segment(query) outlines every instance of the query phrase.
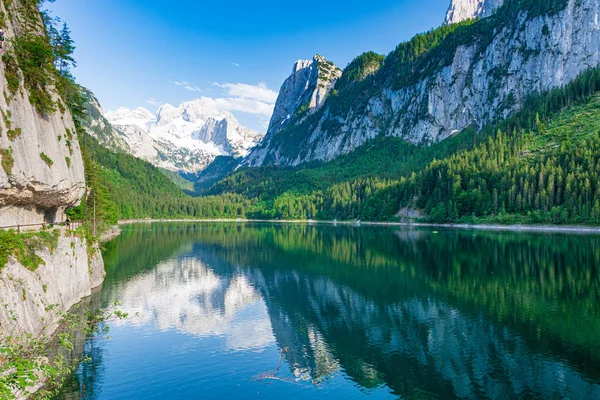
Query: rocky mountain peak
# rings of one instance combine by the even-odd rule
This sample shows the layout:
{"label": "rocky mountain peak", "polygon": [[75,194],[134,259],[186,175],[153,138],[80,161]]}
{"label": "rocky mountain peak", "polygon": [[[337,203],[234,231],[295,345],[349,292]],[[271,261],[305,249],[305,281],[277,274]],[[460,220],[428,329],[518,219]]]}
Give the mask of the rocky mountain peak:
{"label": "rocky mountain peak", "polygon": [[292,74],[297,73],[304,69],[309,68],[313,65],[313,60],[297,60],[293,68]]}
{"label": "rocky mountain peak", "polygon": [[504,0],[451,0],[451,3],[447,13],[445,23],[450,24],[457,23],[468,19],[489,17],[497,9],[503,5]]}
{"label": "rocky mountain peak", "polygon": [[185,102],[176,107],[170,104],[165,104],[160,107],[155,115],[145,108],[132,109],[120,108],[113,112],[106,113],[106,118],[124,138],[126,145],[121,147],[126,151],[159,167],[175,171],[197,172],[203,169],[218,156],[231,156],[236,157],[245,156],[251,148],[258,144],[264,135],[241,125],[231,113],[220,110],[212,99],[203,98]]}
{"label": "rocky mountain peak", "polygon": [[280,131],[289,125],[300,121],[305,117],[317,111],[323,104],[336,82],[342,76],[342,71],[332,62],[317,54],[310,60],[298,60],[294,65],[291,76],[284,82],[281,88],[267,134],[273,134]]}
{"label": "rocky mountain peak", "polygon": [[[566,85],[584,71],[600,66],[600,23],[600,2],[596,0],[562,0],[555,2],[514,1],[510,3],[497,0],[454,0],[451,5],[448,22],[488,15],[499,7],[511,7],[500,11],[511,18],[491,18],[465,27],[462,35],[454,35],[429,48],[412,62],[406,55],[423,44],[421,35],[400,46],[383,60],[373,54],[365,55],[353,67],[349,66],[336,85],[337,95],[323,113],[309,114],[311,95],[304,97],[303,76],[295,73],[282,87],[271,126],[263,142],[246,158],[248,165],[297,165],[312,161],[328,161],[347,153],[379,136],[396,136],[416,145],[423,145],[443,140],[470,127],[480,128],[502,120],[522,109],[530,95]],[[361,91],[347,90],[377,68],[384,68],[379,76],[362,83]],[[306,121],[301,130],[284,118],[289,115],[296,122]],[[479,35],[481,28],[490,30],[490,35]],[[304,108],[297,108],[298,104],[309,104]]]}

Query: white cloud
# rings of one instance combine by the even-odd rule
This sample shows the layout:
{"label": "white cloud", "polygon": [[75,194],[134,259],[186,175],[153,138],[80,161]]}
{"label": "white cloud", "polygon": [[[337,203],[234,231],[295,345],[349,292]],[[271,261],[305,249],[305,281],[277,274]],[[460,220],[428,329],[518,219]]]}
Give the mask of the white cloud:
{"label": "white cloud", "polygon": [[192,92],[202,92],[202,89],[197,86],[185,85],[187,86],[184,86],[185,89]]}
{"label": "white cloud", "polygon": [[146,103],[155,106],[160,106],[163,104],[154,98],[150,98],[146,100]]}
{"label": "white cloud", "polygon": [[240,67],[240,64],[236,62],[232,62],[232,66],[233,65],[237,67]]}
{"label": "white cloud", "polygon": [[278,93],[268,88],[265,83],[260,83],[257,85],[252,85],[241,83],[227,83],[221,84],[215,81],[214,85],[224,89],[227,95],[233,97],[238,97],[248,99],[252,99],[267,103],[275,103]]}
{"label": "white cloud", "polygon": [[187,90],[193,92],[202,92],[202,89],[199,87],[191,84],[190,82],[186,81],[175,81],[173,82],[176,86],[181,87],[182,87]]}
{"label": "white cloud", "polygon": [[272,115],[274,107],[274,103],[267,103],[259,100],[239,97],[231,97],[229,98],[216,98],[212,99],[218,109],[226,111],[236,111],[268,117]]}

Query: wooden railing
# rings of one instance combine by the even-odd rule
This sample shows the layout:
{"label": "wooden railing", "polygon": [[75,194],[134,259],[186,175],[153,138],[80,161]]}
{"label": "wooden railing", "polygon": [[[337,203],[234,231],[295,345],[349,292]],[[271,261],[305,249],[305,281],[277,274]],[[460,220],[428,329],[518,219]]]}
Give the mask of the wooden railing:
{"label": "wooden railing", "polygon": [[27,228],[31,228],[38,227],[44,230],[52,226],[62,226],[62,225],[66,226],[68,230],[75,230],[84,224],[81,222],[72,222],[68,223],[66,221],[57,223],[50,224],[46,223],[34,224],[21,224],[9,226],[0,226],[0,230],[7,230],[16,229],[19,234],[23,229]]}

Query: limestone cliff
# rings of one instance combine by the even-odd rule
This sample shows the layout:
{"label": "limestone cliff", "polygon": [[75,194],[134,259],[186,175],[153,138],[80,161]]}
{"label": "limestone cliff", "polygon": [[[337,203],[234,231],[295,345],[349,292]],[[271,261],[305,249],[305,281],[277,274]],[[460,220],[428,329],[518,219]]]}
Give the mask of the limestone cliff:
{"label": "limestone cliff", "polygon": [[468,19],[488,17],[492,15],[494,11],[503,5],[504,0],[452,0],[448,10],[445,22],[448,24],[457,23]]}
{"label": "limestone cliff", "polygon": [[[0,16],[6,39],[0,70],[0,227],[34,224],[63,222],[65,209],[77,205],[85,192],[84,165],[73,118],[58,90],[59,79],[53,64],[52,49],[47,39],[36,1],[24,0],[0,1]],[[46,327],[46,334],[52,333],[59,312],[65,312],[91,293],[91,289],[100,285],[104,277],[103,260],[97,247],[89,246],[87,241],[67,231],[43,232],[57,240],[52,245],[36,242],[28,248],[33,258],[39,261],[38,265],[22,265],[15,256],[23,253],[26,249],[17,246],[11,250],[12,240],[30,240],[43,234],[29,234],[34,236],[18,236],[12,233],[3,233],[3,251],[8,257],[7,265],[0,265],[0,335],[27,332],[37,334]]]}
{"label": "limestone cliff", "polygon": [[10,2],[0,1],[0,11],[4,17],[7,42],[0,69],[0,108],[2,115],[0,123],[0,155],[2,168],[0,168],[0,226],[7,226],[19,224],[34,224],[64,220],[64,209],[78,203],[84,192],[84,167],[72,117],[52,85],[48,84],[45,89],[54,105],[54,112],[41,113],[32,103],[32,94],[26,86],[23,72],[15,58],[13,46],[15,38],[31,35],[43,35],[41,17],[35,8],[36,3],[14,0]]}
{"label": "limestone cliff", "polygon": [[[554,4],[547,3],[537,6],[529,2],[508,2],[489,18],[445,26],[400,46],[386,57],[380,69],[372,78],[339,89],[339,94],[328,98],[321,110],[296,129],[286,129],[269,138],[250,155],[247,162],[252,165],[293,165],[316,160],[330,160],[351,151],[379,135],[396,136],[415,144],[427,144],[444,139],[468,127],[479,128],[502,119],[522,108],[528,96],[567,84],[587,69],[600,65],[600,2],[596,0],[560,0]],[[426,51],[417,51],[425,42],[427,47]],[[334,89],[345,79],[346,71]],[[277,129],[277,120],[271,129]],[[284,90],[280,96],[287,96]]]}
{"label": "limestone cliff", "polygon": [[44,246],[35,252],[43,262],[33,271],[20,264],[15,257],[10,256],[7,266],[0,266],[0,300],[3,304],[0,308],[0,335],[6,334],[31,333],[36,337],[43,329],[46,336],[52,334],[59,319],[59,313],[64,313],[84,298],[91,295],[93,289],[101,285],[105,275],[103,259],[97,246],[89,249],[86,240],[63,231],[58,238],[56,245],[51,248]]}
{"label": "limestone cliff", "polygon": [[294,65],[291,76],[283,83],[276,103],[267,134],[272,135],[282,130],[289,125],[299,121],[308,114],[316,112],[324,103],[329,93],[342,73],[340,69],[321,55],[315,55],[312,60],[298,60]]}

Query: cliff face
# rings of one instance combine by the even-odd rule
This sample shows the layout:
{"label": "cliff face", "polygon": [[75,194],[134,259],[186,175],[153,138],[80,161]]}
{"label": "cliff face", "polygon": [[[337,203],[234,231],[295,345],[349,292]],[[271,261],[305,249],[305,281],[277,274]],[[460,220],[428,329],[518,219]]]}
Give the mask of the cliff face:
{"label": "cliff face", "polygon": [[[51,93],[52,99],[57,106],[56,111],[42,116],[30,102],[30,93],[24,85],[23,72],[17,68],[18,88],[13,95],[9,87],[7,74],[14,80],[4,61],[0,65],[0,109],[2,113],[0,124],[0,155],[2,168],[0,168],[0,227],[19,224],[37,224],[64,220],[64,210],[68,207],[76,205],[84,193],[84,167],[72,117],[56,93]],[[6,50],[11,52],[12,40],[22,34],[24,23],[22,15],[24,8],[31,7],[18,0],[10,2],[0,2],[0,10],[6,17],[7,24],[4,28],[7,39]],[[37,23],[41,28],[41,21],[36,10]]]}
{"label": "cliff face", "polygon": [[105,274],[102,257],[97,246],[89,255],[86,240],[62,232],[54,249],[42,248],[35,252],[46,263],[37,267],[36,271],[31,271],[19,263],[14,257],[10,257],[7,265],[0,268],[0,297],[4,306],[0,308],[1,334],[9,334],[30,333],[36,336],[43,330],[46,335],[52,334],[59,319],[58,313],[63,313],[92,293],[92,289],[102,285]]}
{"label": "cliff face", "polygon": [[342,73],[340,69],[320,55],[315,55],[312,60],[298,60],[294,65],[291,76],[284,82],[280,90],[279,94],[270,123],[267,135],[272,135],[282,130],[289,125],[297,122],[305,116],[318,110],[324,103],[329,93]]}
{"label": "cliff face", "polygon": [[452,0],[445,21],[446,24],[451,24],[474,18],[479,18],[488,17],[492,15],[494,11],[503,5],[504,0]]}
{"label": "cliff face", "polygon": [[444,139],[470,126],[480,127],[503,118],[521,109],[528,95],[567,84],[584,71],[600,64],[600,3],[596,0],[565,0],[553,8],[552,12],[541,13],[523,9],[510,9],[510,15],[505,7],[521,7],[519,3],[508,3],[495,15],[459,29],[407,66],[397,62],[399,50],[393,52],[384,60],[380,73],[370,86],[359,92],[350,92],[341,107],[338,100],[344,96],[341,90],[336,99],[338,106],[334,107],[331,96],[326,102],[322,111],[296,131],[285,130],[277,133],[277,140],[266,141],[249,158],[249,163],[255,165],[294,165],[315,160],[329,160],[351,151],[378,135],[397,136],[416,144],[425,144]]}
{"label": "cliff face", "polygon": [[262,165],[267,154],[263,149],[270,148],[275,136],[289,128],[296,126],[321,109],[336,83],[343,73],[340,69],[321,55],[315,55],[312,60],[299,60],[295,63],[291,74],[282,85],[267,132],[261,144],[250,153],[246,162],[253,165]]}
{"label": "cliff face", "polygon": [[[36,1],[14,0],[0,2],[0,10],[7,39],[0,67],[0,227],[20,225],[63,222],[65,209],[78,204],[85,191],[84,166],[72,116],[56,90],[56,72],[53,68],[51,50],[46,39]],[[0,334],[32,333],[35,337],[44,328],[47,335],[53,332],[60,312],[65,312],[91,293],[91,289],[100,285],[104,277],[103,261],[97,246],[90,253],[86,240],[64,231],[46,233],[56,238],[54,246],[37,242],[30,248],[40,260],[39,266],[33,271],[20,264],[15,256],[9,255],[7,265],[0,265],[0,296],[3,306],[0,311]]]}

